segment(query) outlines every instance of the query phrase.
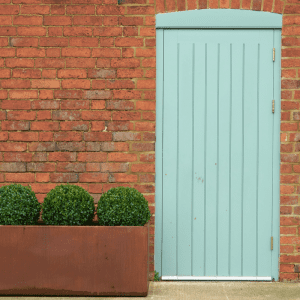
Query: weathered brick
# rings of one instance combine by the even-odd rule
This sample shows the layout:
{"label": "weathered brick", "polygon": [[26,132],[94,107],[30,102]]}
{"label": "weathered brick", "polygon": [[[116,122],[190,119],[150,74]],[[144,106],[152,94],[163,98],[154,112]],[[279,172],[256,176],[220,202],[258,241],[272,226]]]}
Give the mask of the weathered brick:
{"label": "weathered brick", "polygon": [[73,183],[78,182],[79,175],[78,174],[70,173],[53,173],[51,174],[50,175],[50,180],[51,182],[62,183],[69,182]]}
{"label": "weathered brick", "polygon": [[26,172],[26,163],[20,162],[12,162],[6,163],[2,162],[0,165],[0,172]]}

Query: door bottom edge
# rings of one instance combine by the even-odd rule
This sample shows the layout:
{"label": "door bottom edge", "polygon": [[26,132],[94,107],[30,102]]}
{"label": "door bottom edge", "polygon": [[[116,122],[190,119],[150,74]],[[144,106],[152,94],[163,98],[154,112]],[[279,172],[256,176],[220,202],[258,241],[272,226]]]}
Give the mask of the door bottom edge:
{"label": "door bottom edge", "polygon": [[271,281],[273,277],[253,276],[162,276],[161,279],[164,280],[197,280],[202,281],[200,280],[207,281],[212,281],[210,280],[216,281],[220,281],[224,280],[229,281]]}

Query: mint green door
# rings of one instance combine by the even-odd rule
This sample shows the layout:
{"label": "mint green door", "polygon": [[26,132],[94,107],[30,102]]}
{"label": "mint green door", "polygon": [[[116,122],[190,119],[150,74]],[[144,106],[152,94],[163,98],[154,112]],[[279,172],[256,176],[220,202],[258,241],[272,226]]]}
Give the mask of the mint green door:
{"label": "mint green door", "polygon": [[[272,108],[273,101],[278,95],[274,71],[278,72],[275,65],[280,63],[280,59],[273,61],[273,49],[275,45],[274,29],[213,29],[205,30],[183,29],[164,30],[157,38],[163,42],[163,47],[159,48],[158,58],[162,72],[157,80],[162,79],[158,87],[161,98],[161,106],[157,105],[158,114],[157,125],[161,133],[158,143],[161,148],[161,153],[156,162],[158,172],[156,182],[158,189],[156,199],[156,243],[155,251],[161,251],[155,258],[155,266],[165,280],[217,279],[238,280],[270,280],[278,275],[278,253],[279,239],[275,228],[279,227],[277,213],[274,207],[274,199],[278,198],[279,182],[277,175],[273,176],[278,170],[279,160],[278,138],[279,141],[279,112]],[[276,110],[280,110],[280,99],[276,104]],[[277,255],[272,255],[275,246]]]}

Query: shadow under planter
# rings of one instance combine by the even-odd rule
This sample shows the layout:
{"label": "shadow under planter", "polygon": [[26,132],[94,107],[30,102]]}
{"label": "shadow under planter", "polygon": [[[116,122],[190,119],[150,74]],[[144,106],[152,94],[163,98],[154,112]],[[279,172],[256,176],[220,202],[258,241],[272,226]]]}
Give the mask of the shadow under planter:
{"label": "shadow under planter", "polygon": [[5,225],[0,226],[0,269],[0,295],[83,295],[128,296],[147,296],[149,287],[149,222],[143,226],[68,226],[34,225],[19,226]]}

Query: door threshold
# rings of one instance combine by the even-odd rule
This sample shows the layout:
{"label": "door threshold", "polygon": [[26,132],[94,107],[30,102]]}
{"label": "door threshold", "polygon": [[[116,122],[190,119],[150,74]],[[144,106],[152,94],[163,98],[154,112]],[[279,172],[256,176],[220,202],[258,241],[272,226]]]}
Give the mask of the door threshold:
{"label": "door threshold", "polygon": [[230,281],[271,281],[272,279],[271,277],[253,276],[162,276],[161,279],[164,280],[197,280],[202,281],[200,280],[207,281],[223,281],[221,280]]}

